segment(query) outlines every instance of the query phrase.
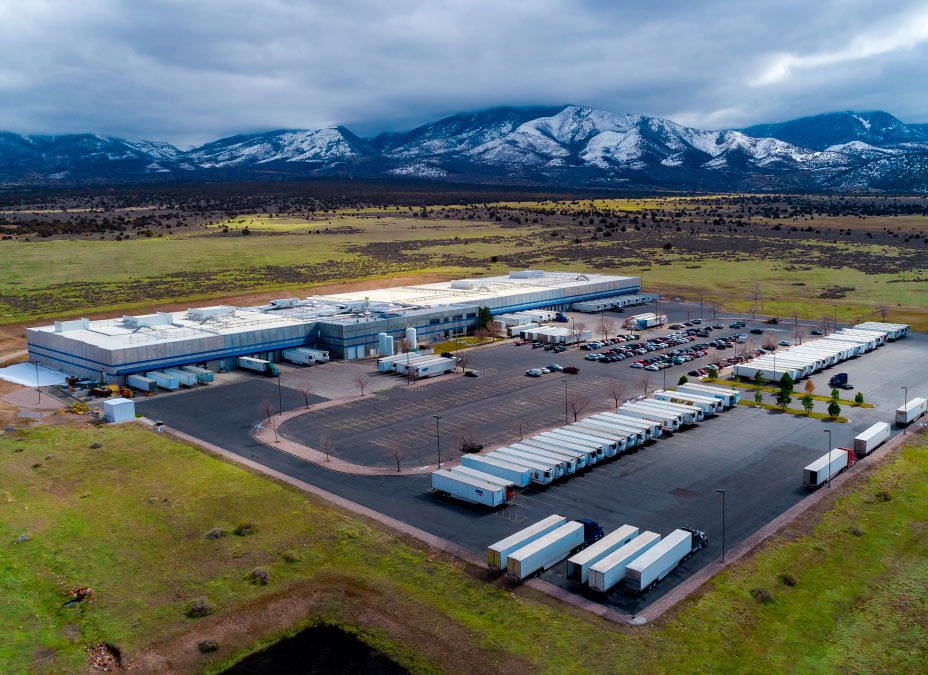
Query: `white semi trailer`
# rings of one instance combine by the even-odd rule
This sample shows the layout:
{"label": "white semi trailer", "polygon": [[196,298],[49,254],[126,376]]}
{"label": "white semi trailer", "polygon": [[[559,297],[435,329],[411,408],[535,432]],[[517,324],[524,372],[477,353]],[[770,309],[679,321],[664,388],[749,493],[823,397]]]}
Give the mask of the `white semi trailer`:
{"label": "white semi trailer", "polygon": [[462,465],[458,465],[449,470],[452,473],[469,476],[475,478],[506,488],[515,487],[515,483],[513,481],[506,479],[475,469]]}
{"label": "white semi trailer", "polygon": [[454,473],[444,470],[438,470],[432,473],[432,487],[439,496],[452,498],[489,507],[500,507],[507,499],[514,497],[514,489],[500,486],[485,480]]}
{"label": "white semi trailer", "polygon": [[531,482],[543,485],[551,484],[555,479],[556,468],[549,463],[544,463],[523,457],[517,457],[510,454],[495,451],[487,453],[486,457],[526,467],[530,470]]}
{"label": "white semi trailer", "polygon": [[603,531],[595,521],[587,520],[576,520],[567,523],[513,552],[507,556],[507,577],[517,581],[522,581],[530,577],[538,575],[569,556],[576,551],[602,538]]}
{"label": "white semi trailer", "polygon": [[531,454],[537,455],[544,459],[559,462],[563,468],[565,476],[576,473],[578,466],[577,458],[563,454],[559,452],[542,448],[528,443],[520,442],[510,445],[512,449]]}
{"label": "white semi trailer", "polygon": [[495,571],[501,571],[507,568],[508,554],[519,549],[563,525],[567,522],[566,517],[554,514],[523,529],[493,544],[488,547],[488,567]]}
{"label": "white semi trailer", "polygon": [[626,566],[625,583],[626,589],[634,593],[642,593],[653,587],[681,563],[707,544],[708,539],[703,532],[686,528],[680,528],[672,532]]}
{"label": "white semi trailer", "polygon": [[313,365],[316,361],[314,350],[310,350],[305,348],[295,348],[291,349],[282,350],[282,357],[286,360],[293,363],[304,365]]}
{"label": "white semi trailer", "polygon": [[656,544],[661,538],[659,534],[649,531],[645,531],[620,548],[596,562],[590,567],[588,577],[588,585],[591,590],[601,593],[605,593],[618,584],[624,581],[627,565]]}
{"label": "white semi trailer", "polygon": [[895,410],[895,422],[899,425],[906,425],[917,419],[928,411],[928,401],[924,398],[915,398]]}
{"label": "white semi trailer", "polygon": [[587,457],[587,453],[559,444],[546,442],[533,437],[519,442],[519,445],[524,445],[534,447],[554,453],[558,456],[570,457],[576,462],[575,470],[580,471],[586,467]]}
{"label": "white semi trailer", "polygon": [[675,388],[679,391],[690,392],[696,394],[711,396],[721,399],[726,407],[732,407],[738,403],[741,399],[741,394],[737,389],[713,385],[708,385],[701,383],[688,382]]}
{"label": "white semi trailer", "polygon": [[639,534],[639,529],[631,525],[625,524],[612,532],[605,535],[601,539],[568,559],[567,564],[567,577],[570,582],[581,585],[587,582],[590,567],[603,558],[634,539]]}
{"label": "white semi trailer", "polygon": [[214,381],[214,372],[208,369],[190,365],[181,366],[182,371],[190,373],[196,376],[198,382],[202,383],[206,383]]}
{"label": "white semi trailer", "polygon": [[803,485],[807,488],[817,488],[848,468],[848,453],[845,449],[836,448],[819,458],[803,469]]}
{"label": "white semi trailer", "polygon": [[653,394],[654,398],[665,401],[700,407],[703,411],[704,415],[713,415],[720,411],[722,405],[720,399],[711,398],[685,392],[669,390],[670,391],[658,391]]}
{"label": "white semi trailer", "polygon": [[650,409],[641,407],[631,403],[626,403],[618,408],[617,414],[629,417],[660,423],[664,431],[677,431],[681,425],[681,415],[673,415],[667,412],[659,413]]}
{"label": "white semi trailer", "polygon": [[[596,462],[597,451],[591,446],[569,441],[554,437],[547,437],[542,434],[540,434],[527,439],[531,442],[537,442],[544,443],[573,451],[577,453],[583,457],[583,468],[589,467]],[[578,463],[578,469],[581,468]]]}
{"label": "white semi trailer", "polygon": [[663,428],[661,423],[640,419],[636,419],[610,412],[604,412],[591,416],[595,419],[602,419],[606,421],[614,422],[620,425],[630,426],[642,430],[645,434],[645,439],[655,439],[661,437]]}
{"label": "white semi trailer", "polygon": [[890,437],[891,433],[891,429],[889,424],[879,421],[854,438],[853,448],[855,455],[859,457],[869,454]]}
{"label": "white semi trailer", "polygon": [[478,455],[462,455],[462,466],[466,466],[493,475],[512,481],[516,486],[523,487],[528,486],[531,480],[530,472],[528,468]]}
{"label": "white semi trailer", "polygon": [[177,378],[180,385],[187,387],[191,387],[197,384],[198,381],[196,375],[174,368],[170,368],[163,371],[165,375]]}

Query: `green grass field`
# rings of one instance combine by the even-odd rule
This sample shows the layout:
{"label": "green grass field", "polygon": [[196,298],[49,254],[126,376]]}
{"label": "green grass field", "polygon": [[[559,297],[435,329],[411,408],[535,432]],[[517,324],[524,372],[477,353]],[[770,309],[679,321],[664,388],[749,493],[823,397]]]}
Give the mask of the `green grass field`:
{"label": "green grass field", "polygon": [[[636,629],[610,624],[522,588],[513,594],[458,562],[335,511],[324,504],[132,424],[95,430],[38,426],[17,439],[0,439],[0,672],[81,672],[87,645],[102,641],[118,646],[127,660],[144,666],[159,649],[171,649],[177,671],[216,671],[250,650],[316,619],[343,625],[415,672],[435,671],[584,673],[645,672],[923,672],[928,641],[928,442],[915,436],[896,458],[846,489],[810,535],[781,539],[721,575],[673,618],[654,627]],[[292,625],[279,625],[279,612],[265,612],[265,602],[300,605],[312,597],[306,613],[291,617]],[[203,594],[216,604],[215,615],[192,620],[183,614],[189,599]],[[95,589],[95,603],[65,609],[65,590],[85,584]],[[201,636],[219,637],[221,651],[204,657],[193,646]],[[246,577],[258,565],[271,573],[267,586],[250,584]],[[246,519],[258,524],[257,534],[237,537],[230,531]],[[205,533],[218,525],[231,533],[210,541]],[[771,602],[759,603],[750,592],[759,588],[770,594]],[[30,540],[13,545],[12,540],[26,532]],[[781,575],[793,576],[796,585],[784,585]],[[237,618],[248,630],[228,628]]]}

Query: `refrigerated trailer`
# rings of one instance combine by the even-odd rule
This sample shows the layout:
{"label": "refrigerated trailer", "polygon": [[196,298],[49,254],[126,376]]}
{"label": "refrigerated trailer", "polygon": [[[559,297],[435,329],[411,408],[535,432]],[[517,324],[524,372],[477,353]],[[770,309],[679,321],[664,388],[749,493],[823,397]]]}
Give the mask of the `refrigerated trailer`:
{"label": "refrigerated trailer", "polygon": [[246,369],[261,373],[267,376],[274,377],[279,375],[279,371],[276,365],[269,361],[252,357],[238,357],[237,364],[239,368]]}
{"label": "refrigerated trailer", "polygon": [[510,452],[503,452],[502,449],[486,454],[486,456],[492,458],[524,466],[531,469],[531,482],[546,485],[554,481],[558,477],[556,467],[550,462],[542,462],[539,458],[535,457],[531,458],[527,456]]}
{"label": "refrigerated trailer", "polygon": [[313,365],[316,361],[315,355],[312,351],[304,348],[296,348],[292,349],[287,349],[282,351],[282,358],[293,363],[304,365]]}
{"label": "refrigerated trailer", "polygon": [[646,433],[643,429],[621,424],[614,421],[602,420],[595,415],[585,418],[583,421],[601,426],[609,430],[618,432],[626,435],[626,449],[642,445],[646,439]]}
{"label": "refrigerated trailer", "polygon": [[582,420],[573,424],[568,428],[596,437],[601,437],[613,443],[613,447],[606,451],[606,457],[613,457],[620,453],[625,451],[628,447],[628,433],[608,428]]}
{"label": "refrigerated trailer", "polygon": [[[547,436],[543,433],[531,437],[528,441],[533,442],[543,443],[565,449],[576,453],[583,458],[583,468],[589,467],[597,461],[597,450],[590,445],[585,445],[581,443],[567,440],[563,438],[554,436]],[[578,469],[581,468],[578,462]]]}
{"label": "refrigerated trailer", "polygon": [[576,473],[578,463],[576,457],[565,455],[558,452],[552,451],[522,442],[517,442],[508,447],[512,449],[533,455],[537,455],[543,460],[549,460],[558,463],[563,470],[563,475],[567,476]]}
{"label": "refrigerated trailer", "polygon": [[543,441],[559,444],[565,444],[569,447],[587,453],[586,466],[595,465],[604,454],[603,445],[594,441],[589,441],[564,433],[556,433],[561,430],[555,430],[550,432],[543,432],[533,437]]}
{"label": "refrigerated trailer", "polygon": [[714,415],[721,409],[722,405],[720,400],[688,393],[670,390],[664,391],[658,391],[653,394],[655,399],[692,406],[697,406],[703,410],[704,415]]}
{"label": "refrigerated trailer", "polygon": [[179,382],[177,378],[165,374],[165,373],[158,371],[150,371],[145,373],[145,377],[150,379],[156,382],[158,387],[168,390],[173,390],[179,388]]}
{"label": "refrigerated trailer", "polygon": [[432,473],[432,487],[439,496],[456,499],[490,507],[498,507],[514,496],[514,489],[500,486],[485,480],[463,475],[440,469]]}
{"label": "refrigerated trailer", "polygon": [[315,361],[321,363],[330,361],[330,356],[329,351],[320,349],[304,347],[300,349],[308,353],[314,357]]}
{"label": "refrigerated trailer", "polygon": [[623,404],[618,410],[618,414],[641,418],[661,423],[664,430],[671,431],[675,431],[679,429],[683,422],[683,415],[663,410],[659,411],[644,405],[643,406],[636,402]]}
{"label": "refrigerated trailer", "polygon": [[495,571],[506,570],[509,554],[521,548],[563,525],[568,521],[565,517],[555,514],[531,525],[493,544],[488,547],[488,567]]}
{"label": "refrigerated trailer", "polygon": [[881,444],[890,438],[891,428],[889,424],[879,421],[854,438],[853,450],[856,456],[863,456],[869,454]]}
{"label": "refrigerated trailer", "polygon": [[651,398],[647,398],[635,402],[637,405],[646,406],[659,411],[667,411],[670,413],[677,413],[681,415],[683,424],[691,425],[696,423],[704,418],[704,414],[701,408],[687,405],[674,403]]}
{"label": "refrigerated trailer", "polygon": [[190,373],[196,376],[198,382],[203,383],[213,382],[214,378],[214,372],[208,369],[190,365],[180,367],[180,369],[185,372]]}
{"label": "refrigerated trailer", "polygon": [[672,532],[626,566],[625,583],[626,589],[634,593],[642,593],[653,587],[681,563],[707,544],[708,539],[703,532],[686,528],[680,528]]}
{"label": "refrigerated trailer", "polygon": [[590,443],[596,452],[596,461],[603,460],[607,455],[615,454],[615,443],[611,440],[590,434],[584,433],[582,429],[572,426],[568,426],[553,430],[548,433],[568,439],[573,441]]}
{"label": "refrigerated trailer", "polygon": [[510,463],[492,459],[484,456],[466,454],[462,456],[462,466],[466,466],[493,475],[512,481],[516,486],[523,487],[528,486],[531,480],[530,472],[528,468]]}
{"label": "refrigerated trailer", "polygon": [[594,564],[611,553],[634,539],[639,534],[639,529],[631,525],[625,524],[612,532],[605,535],[599,540],[568,559],[567,564],[567,577],[570,582],[581,585],[587,582],[589,569]]}
{"label": "refrigerated trailer", "polygon": [[580,471],[586,467],[588,454],[580,450],[574,449],[564,444],[549,442],[533,437],[519,442],[519,445],[525,445],[531,447],[536,447],[540,449],[555,453],[557,455],[572,458],[576,464],[576,471]]}
{"label": "refrigerated trailer", "polygon": [[720,399],[726,407],[732,407],[738,403],[741,399],[741,394],[739,390],[732,388],[693,382],[688,382],[676,387],[677,390],[702,395],[711,396]]}
{"label": "refrigerated trailer", "polygon": [[608,421],[613,421],[621,425],[639,429],[643,431],[646,439],[655,439],[661,437],[663,428],[661,423],[642,419],[624,416],[611,412],[602,412],[591,417],[601,419]]}
{"label": "refrigerated trailer", "polygon": [[882,322],[865,322],[852,327],[856,329],[880,331],[886,333],[888,340],[894,340],[906,336],[910,330],[910,326],[906,324],[894,324]]}
{"label": "refrigerated trailer", "polygon": [[895,412],[895,421],[897,425],[906,425],[915,420],[922,415],[928,410],[928,401],[924,398],[914,398],[901,407],[897,408]]}
{"label": "refrigerated trailer", "polygon": [[847,450],[836,448],[819,458],[803,469],[803,486],[807,488],[817,488],[847,469],[850,464]]}
{"label": "refrigerated trailer", "polygon": [[449,471],[452,473],[469,476],[475,478],[506,488],[514,488],[516,484],[512,481],[504,478],[462,465],[451,468]]}
{"label": "refrigerated trailer", "polygon": [[507,575],[510,579],[521,581],[540,574],[581,548],[593,543],[602,537],[602,530],[594,520],[576,520],[567,523],[513,552],[507,556]]}
{"label": "refrigerated trailer", "polygon": [[645,531],[617,550],[612,552],[592,565],[589,570],[588,577],[588,585],[591,590],[601,593],[606,593],[614,586],[623,582],[625,577],[627,565],[636,559],[660,541],[660,535],[650,531]]}
{"label": "refrigerated trailer", "polygon": [[197,384],[197,378],[194,374],[177,369],[169,368],[162,371],[166,375],[177,378],[179,384],[186,387],[191,387]]}

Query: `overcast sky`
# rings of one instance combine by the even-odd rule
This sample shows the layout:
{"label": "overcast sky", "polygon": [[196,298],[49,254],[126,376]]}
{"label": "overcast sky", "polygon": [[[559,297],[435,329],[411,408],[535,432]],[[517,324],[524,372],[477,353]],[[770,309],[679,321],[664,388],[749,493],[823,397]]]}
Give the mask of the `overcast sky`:
{"label": "overcast sky", "polygon": [[365,136],[381,130],[404,130],[455,112],[504,105],[550,105],[578,103],[610,110],[659,116],[700,128],[728,128],[836,110],[885,110],[909,122],[928,122],[928,2],[834,0],[601,2],[473,0],[448,1],[278,0],[0,0],[0,129],[23,133],[92,133],[194,144],[236,133],[342,124]]}

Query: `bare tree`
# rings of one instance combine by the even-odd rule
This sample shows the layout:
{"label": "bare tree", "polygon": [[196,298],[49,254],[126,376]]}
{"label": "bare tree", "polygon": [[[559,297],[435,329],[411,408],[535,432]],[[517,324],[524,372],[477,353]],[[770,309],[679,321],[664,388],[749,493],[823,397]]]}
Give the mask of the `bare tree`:
{"label": "bare tree", "polygon": [[888,305],[882,304],[878,306],[878,310],[880,314],[882,322],[885,322],[889,309]]}
{"label": "bare tree", "polygon": [[821,329],[826,335],[829,331],[829,328],[831,324],[831,315],[823,314],[820,319]]}
{"label": "bare tree", "polygon": [[461,451],[465,453],[477,452],[481,447],[477,439],[475,431],[472,427],[466,427],[461,433]]}
{"label": "bare tree", "polygon": [[471,362],[471,355],[465,351],[456,358],[458,359],[457,364],[463,372],[468,368]]}
{"label": "bare tree", "polygon": [[477,340],[480,341],[486,340],[489,337],[490,333],[488,329],[483,327],[479,327],[474,331],[474,335]]}
{"label": "bare tree", "polygon": [[517,428],[519,434],[520,440],[523,440],[525,422],[522,418],[518,418],[515,422],[514,426]]}
{"label": "bare tree", "polygon": [[571,322],[571,326],[570,333],[575,344],[579,344],[581,337],[582,333],[587,330],[587,326],[584,321],[578,322],[574,317]]}
{"label": "bare tree", "polygon": [[624,388],[621,382],[617,380],[611,381],[607,392],[609,397],[614,400],[617,411],[625,397],[625,393]]}
{"label": "bare tree", "polygon": [[274,411],[273,404],[267,399],[262,399],[260,406],[262,411],[266,418],[268,427],[271,427],[274,432],[275,438],[275,443],[279,441],[276,425],[274,425],[272,419]]}
{"label": "bare tree", "polygon": [[370,383],[370,378],[366,375],[360,372],[354,379],[353,381],[360,391],[362,398],[365,394],[365,389]]}
{"label": "bare tree", "polygon": [[309,409],[309,400],[312,395],[313,391],[312,385],[308,383],[305,383],[300,386],[298,390],[303,394],[304,398],[304,404],[305,408]]}
{"label": "bare tree", "polygon": [[758,303],[760,303],[760,308],[762,311],[763,305],[763,296],[759,282],[753,280],[751,289],[753,302],[752,318],[755,318],[758,310]]}
{"label": "bare tree", "polygon": [[567,405],[568,409],[573,416],[575,423],[578,419],[578,416],[584,412],[592,401],[587,396],[577,393],[571,393],[567,399]]}
{"label": "bare tree", "polygon": [[607,339],[615,332],[615,322],[611,319],[606,317],[605,313],[600,313],[600,329],[603,341]]}
{"label": "bare tree", "polygon": [[401,337],[394,341],[395,349],[396,353],[399,354],[408,353],[407,345],[407,341],[405,337]]}
{"label": "bare tree", "polygon": [[330,459],[330,454],[334,451],[335,447],[335,443],[328,436],[324,436],[319,439],[318,445],[320,450],[325,456],[325,460],[327,463]]}
{"label": "bare tree", "polygon": [[643,373],[638,376],[637,382],[638,386],[642,388],[643,393],[645,397],[648,395],[651,384],[651,377],[650,373]]}
{"label": "bare tree", "polygon": [[397,472],[401,472],[401,462],[407,455],[407,449],[401,444],[396,442],[391,444],[391,455],[395,462]]}

